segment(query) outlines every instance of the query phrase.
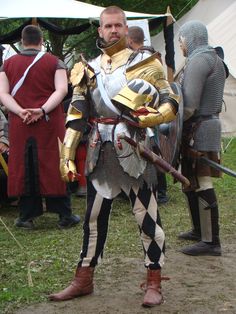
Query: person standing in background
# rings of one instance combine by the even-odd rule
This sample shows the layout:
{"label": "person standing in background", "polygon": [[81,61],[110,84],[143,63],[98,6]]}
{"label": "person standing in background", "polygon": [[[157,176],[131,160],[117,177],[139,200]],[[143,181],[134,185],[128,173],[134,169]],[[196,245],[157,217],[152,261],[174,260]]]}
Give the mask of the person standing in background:
{"label": "person standing in background", "polygon": [[212,168],[208,165],[201,163],[199,156],[203,156],[220,164],[221,138],[221,123],[219,118],[219,114],[222,109],[223,95],[226,76],[226,73],[223,61],[217,54],[216,50],[208,44],[208,34],[206,26],[201,21],[189,21],[180,27],[179,36],[180,48],[183,54],[186,58],[186,63],[183,71],[180,77],[180,83],[182,88],[184,108],[184,119],[182,140],[181,163],[181,168],[182,174],[188,178],[191,184],[190,187],[183,190],[187,199],[192,226],[191,230],[180,234],[179,238],[183,240],[190,240],[197,241],[197,243],[183,248],[181,252],[185,254],[196,256],[203,255],[217,256],[221,255],[221,248],[219,232],[219,212],[217,198],[213,184],[212,177],[221,177],[221,172]]}
{"label": "person standing in background", "polygon": [[53,212],[59,215],[58,227],[63,228],[77,224],[80,220],[79,216],[72,215],[70,197],[67,192],[66,185],[61,179],[59,168],[59,157],[58,138],[63,139],[65,132],[63,107],[60,105],[67,92],[67,75],[66,66],[58,58],[51,54],[41,52],[43,40],[42,32],[37,26],[29,25],[22,30],[22,43],[24,48],[22,52],[7,59],[1,68],[0,75],[0,101],[9,111],[8,117],[9,123],[9,139],[10,147],[8,164],[9,168],[8,187],[8,196],[19,197],[19,217],[14,224],[19,228],[34,229],[34,219],[43,214],[42,198],[45,198],[47,211]]}

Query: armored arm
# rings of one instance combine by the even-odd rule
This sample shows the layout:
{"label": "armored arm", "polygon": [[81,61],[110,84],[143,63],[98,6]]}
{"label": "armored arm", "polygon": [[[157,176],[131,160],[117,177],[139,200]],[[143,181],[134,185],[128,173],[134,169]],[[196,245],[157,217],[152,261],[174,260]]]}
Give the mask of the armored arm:
{"label": "armored arm", "polygon": [[61,176],[64,181],[70,181],[72,182],[78,179],[77,168],[76,170],[75,159],[76,151],[79,144],[87,127],[87,121],[89,113],[89,104],[87,100],[87,89],[85,73],[85,69],[84,65],[80,62],[75,65],[71,73],[71,77],[70,79],[74,88],[73,89],[73,93],[72,100],[69,106],[66,119],[66,131],[63,143],[60,143],[60,168]]}
{"label": "armored arm", "polygon": [[62,179],[67,182],[71,181],[72,182],[76,180],[78,176],[76,166],[74,161],[75,159],[76,150],[78,146],[82,136],[82,133],[71,128],[67,128],[63,143],[60,143],[60,170]]}
{"label": "armored arm", "polygon": [[131,114],[137,118],[140,127],[144,128],[149,127],[153,127],[162,123],[166,123],[171,121],[175,118],[178,108],[179,96],[174,93],[165,76],[163,68],[160,62],[153,55],[146,59],[127,69],[126,74],[127,78],[130,83],[137,78],[150,83],[156,90],[159,94],[159,100],[158,105],[150,99],[150,96],[148,92],[140,94],[140,92],[135,89],[132,84],[129,84],[122,89],[117,96],[114,97],[114,100],[131,109]]}

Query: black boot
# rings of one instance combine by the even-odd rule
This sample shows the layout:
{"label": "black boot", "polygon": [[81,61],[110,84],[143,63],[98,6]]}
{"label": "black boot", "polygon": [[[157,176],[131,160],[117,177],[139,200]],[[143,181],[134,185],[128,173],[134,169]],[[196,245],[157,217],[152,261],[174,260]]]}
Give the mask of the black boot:
{"label": "black boot", "polygon": [[196,244],[184,248],[179,251],[181,252],[188,255],[197,256],[220,256],[221,254],[221,248],[220,244],[214,244],[201,241],[197,243],[194,243]]}
{"label": "black boot", "polygon": [[197,193],[199,201],[199,208],[201,227],[201,241],[191,246],[186,247],[181,250],[182,253],[195,256],[205,255],[212,256],[217,256],[221,255],[221,248],[219,236],[219,214],[216,196],[214,190],[215,189],[206,189],[208,190],[201,191]]}
{"label": "black boot", "polygon": [[180,233],[178,237],[179,239],[184,240],[199,241],[201,238],[200,233],[196,232],[193,228],[193,230],[190,230],[186,232]]}
{"label": "black boot", "polygon": [[158,205],[164,204],[168,202],[167,189],[167,182],[165,173],[160,173],[159,175],[158,173],[157,194],[157,199]]}
{"label": "black boot", "polygon": [[188,202],[189,212],[192,224],[192,230],[185,232],[181,233],[178,237],[179,239],[184,240],[188,240],[197,241],[201,240],[201,236],[200,219],[199,213],[198,198],[197,194],[195,191],[191,191],[185,193]]}
{"label": "black boot", "polygon": [[80,216],[71,214],[70,216],[60,216],[60,219],[58,223],[58,227],[62,229],[65,228],[69,228],[73,226],[74,226],[80,222]]}

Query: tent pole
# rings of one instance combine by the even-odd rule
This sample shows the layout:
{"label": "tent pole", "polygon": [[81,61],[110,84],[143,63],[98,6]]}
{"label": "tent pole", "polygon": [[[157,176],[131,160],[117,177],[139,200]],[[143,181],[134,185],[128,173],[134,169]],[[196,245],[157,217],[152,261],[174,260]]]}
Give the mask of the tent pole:
{"label": "tent pole", "polygon": [[32,18],[31,23],[33,25],[38,26],[37,18],[33,17],[35,18]]}
{"label": "tent pole", "polygon": [[[174,69],[173,69],[169,66],[167,66],[167,78],[170,83],[174,81]],[[167,27],[173,23],[173,19],[172,15],[168,16],[167,15],[166,23],[166,27]],[[166,13],[171,14],[171,11],[169,6],[168,5]]]}

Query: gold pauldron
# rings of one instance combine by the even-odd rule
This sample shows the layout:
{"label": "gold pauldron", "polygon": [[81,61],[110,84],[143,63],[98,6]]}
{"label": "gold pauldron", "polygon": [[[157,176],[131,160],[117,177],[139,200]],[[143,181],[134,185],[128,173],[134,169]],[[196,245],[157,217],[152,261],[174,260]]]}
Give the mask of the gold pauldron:
{"label": "gold pauldron", "polygon": [[[87,91],[86,86],[88,85],[90,86],[94,86],[95,84],[95,75],[94,70],[87,62],[83,57],[82,61],[79,62],[75,64],[72,70],[71,69],[70,81],[72,84],[74,86],[78,88],[79,93],[81,93],[81,89],[83,92]],[[74,89],[74,93],[77,93],[77,90]],[[83,78],[86,78],[86,80],[83,80]],[[85,81],[87,81],[87,85],[85,83]]]}
{"label": "gold pauldron", "polygon": [[137,93],[133,91],[127,86],[126,86],[112,99],[135,111],[140,107],[152,101],[153,97],[152,95],[142,94]]}
{"label": "gold pauldron", "polygon": [[82,137],[82,132],[80,132],[70,128],[67,128],[65,136],[64,141],[61,147],[60,153],[60,157],[63,159],[74,160],[75,158],[76,150]]}
{"label": "gold pauldron", "polygon": [[165,80],[165,76],[162,65],[161,64],[158,60],[157,61],[154,54],[131,67],[126,70],[126,76],[128,80],[131,80],[136,78],[143,79],[150,83],[159,89],[159,80]]}
{"label": "gold pauldron", "polygon": [[81,81],[84,76],[85,72],[85,65],[81,62],[77,63],[76,63],[71,71],[70,80],[70,81],[74,87],[75,86],[78,85]]}

